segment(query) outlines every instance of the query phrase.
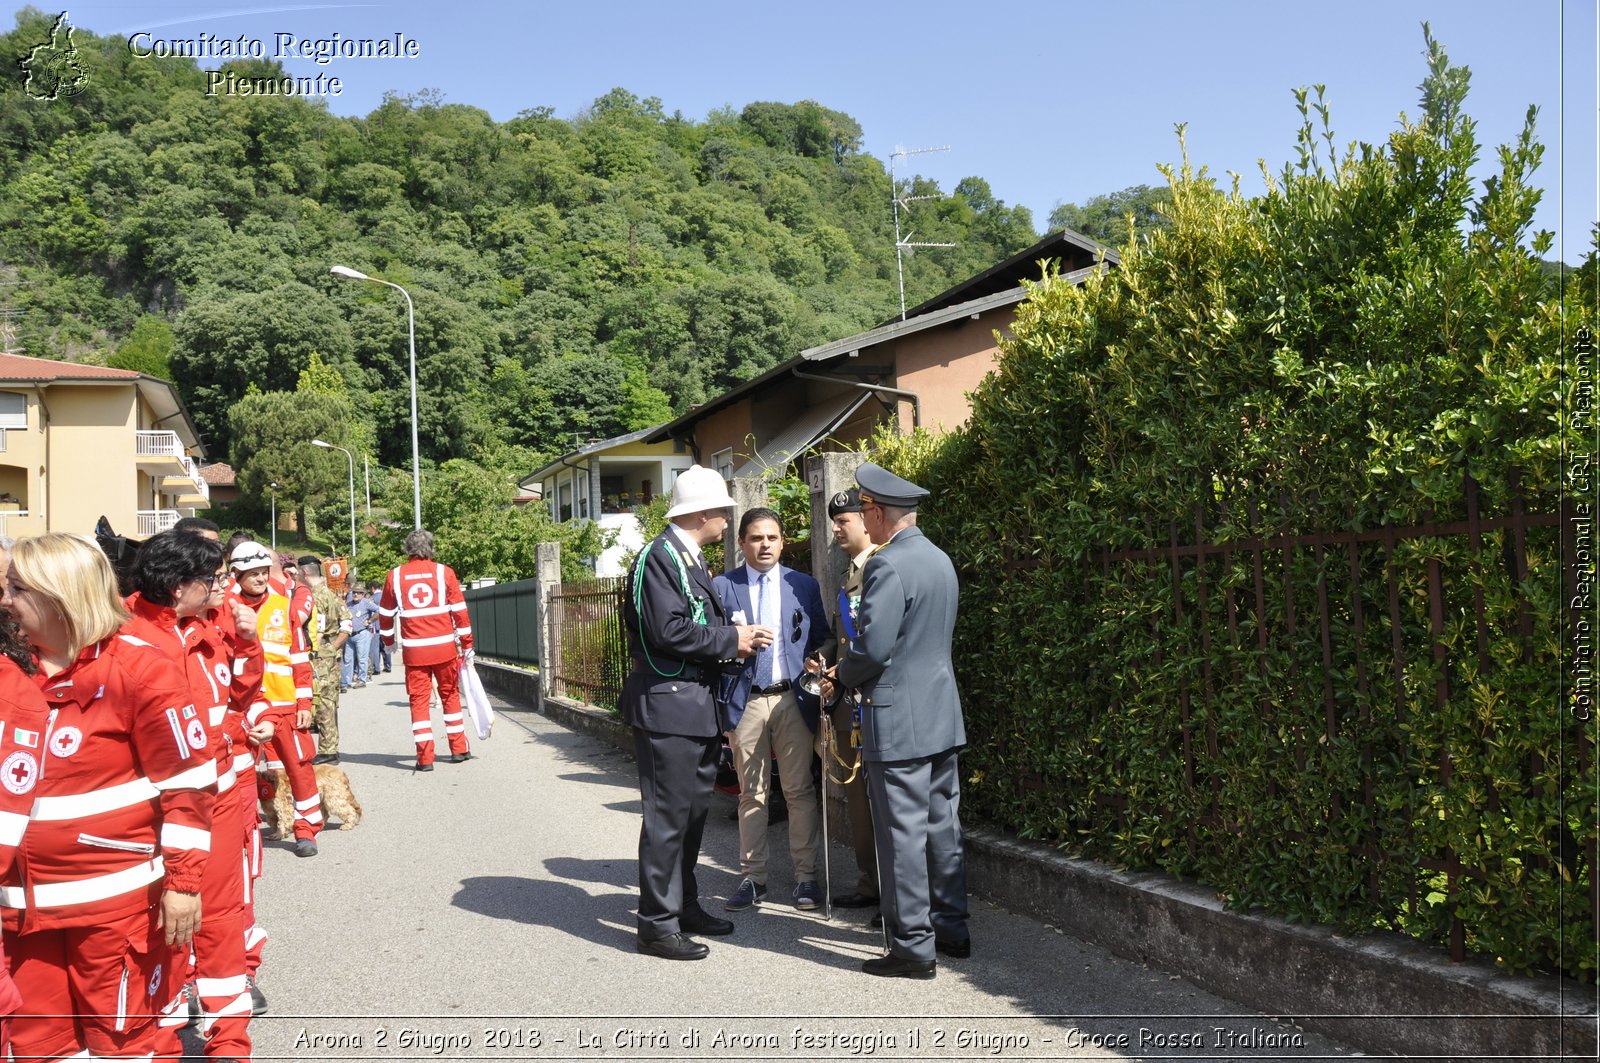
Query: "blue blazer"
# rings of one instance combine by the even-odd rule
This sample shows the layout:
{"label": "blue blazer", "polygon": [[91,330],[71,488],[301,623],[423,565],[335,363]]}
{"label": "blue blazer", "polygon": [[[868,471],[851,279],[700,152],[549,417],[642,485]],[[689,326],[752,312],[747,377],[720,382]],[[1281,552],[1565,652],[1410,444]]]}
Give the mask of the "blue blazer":
{"label": "blue blazer", "polygon": [[[778,614],[780,621],[776,644],[782,650],[788,678],[796,681],[802,672],[804,658],[833,637],[821,598],[819,583],[811,576],[780,565],[776,568],[781,594]],[[752,655],[740,667],[724,674],[719,700],[725,730],[735,729],[745,709],[754,681],[756,659]],[[713,582],[727,617],[742,612],[745,623],[759,623],[751,591],[750,568],[741,564],[730,573],[715,577]],[[796,689],[796,695],[802,715],[810,729],[815,733],[820,705],[817,698],[805,694]]]}

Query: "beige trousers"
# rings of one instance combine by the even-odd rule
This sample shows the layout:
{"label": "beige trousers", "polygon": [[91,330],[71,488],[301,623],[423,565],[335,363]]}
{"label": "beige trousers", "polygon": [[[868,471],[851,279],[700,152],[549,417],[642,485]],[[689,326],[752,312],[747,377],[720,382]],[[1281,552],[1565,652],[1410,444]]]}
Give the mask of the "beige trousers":
{"label": "beige trousers", "polygon": [[768,841],[768,797],[771,781],[771,760],[775,754],[789,813],[788,823],[791,854],[797,883],[815,879],[820,841],[819,805],[811,774],[813,736],[802,717],[793,690],[770,695],[752,694],[732,738],[732,750],[741,788],[738,805],[742,874],[763,886],[767,881]]}

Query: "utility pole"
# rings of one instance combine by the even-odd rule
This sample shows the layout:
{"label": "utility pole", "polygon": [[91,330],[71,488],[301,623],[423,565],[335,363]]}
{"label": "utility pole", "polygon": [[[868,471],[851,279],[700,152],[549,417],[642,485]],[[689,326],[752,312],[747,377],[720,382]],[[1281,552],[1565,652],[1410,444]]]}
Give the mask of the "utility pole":
{"label": "utility pole", "polygon": [[905,250],[919,248],[954,247],[955,243],[943,242],[911,242],[912,233],[908,231],[902,237],[901,226],[901,211],[909,212],[911,203],[923,200],[942,198],[934,195],[913,196],[904,194],[897,181],[895,174],[895,160],[923,154],[950,151],[950,145],[938,147],[911,149],[897,147],[890,155],[889,175],[891,180],[891,196],[894,219],[901,320],[905,320],[906,312],[903,260]]}

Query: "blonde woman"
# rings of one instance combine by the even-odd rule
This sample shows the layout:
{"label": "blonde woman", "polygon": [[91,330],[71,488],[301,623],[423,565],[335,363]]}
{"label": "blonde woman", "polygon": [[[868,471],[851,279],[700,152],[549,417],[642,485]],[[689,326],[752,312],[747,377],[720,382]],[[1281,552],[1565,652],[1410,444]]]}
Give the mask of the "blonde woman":
{"label": "blonde woman", "polygon": [[131,617],[119,599],[114,571],[95,543],[77,536],[55,533],[19,541],[13,549],[2,600],[31,646],[49,716],[37,749],[42,765],[21,859],[0,880],[0,907],[6,952],[26,1010],[12,1025],[13,1052],[20,1058],[60,1059],[68,1056],[177,1058],[177,1034],[157,1027],[158,1006],[176,999],[166,981],[175,957],[186,953],[201,918],[200,893],[217,771],[206,728],[178,665],[155,645],[159,638],[146,621]]}

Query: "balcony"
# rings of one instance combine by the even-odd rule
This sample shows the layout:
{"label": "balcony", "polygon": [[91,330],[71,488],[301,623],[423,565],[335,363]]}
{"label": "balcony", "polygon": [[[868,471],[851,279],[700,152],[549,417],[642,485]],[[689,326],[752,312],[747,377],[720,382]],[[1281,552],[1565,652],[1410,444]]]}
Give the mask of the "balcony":
{"label": "balcony", "polygon": [[176,488],[177,502],[181,505],[204,507],[210,504],[209,486],[200,474],[198,463],[192,458],[186,456],[182,457],[183,468],[182,472],[167,471],[161,474],[163,487]]}
{"label": "balcony", "polygon": [[176,432],[165,430],[140,430],[135,432],[136,460],[139,465],[161,471],[162,475],[187,475],[185,464],[187,456],[181,441]]}
{"label": "balcony", "polygon": [[26,534],[38,534],[27,527],[30,514],[27,510],[8,505],[0,505],[0,536],[16,538]]}
{"label": "balcony", "polygon": [[182,516],[177,510],[139,510],[137,514],[137,535],[143,539],[171,529]]}

